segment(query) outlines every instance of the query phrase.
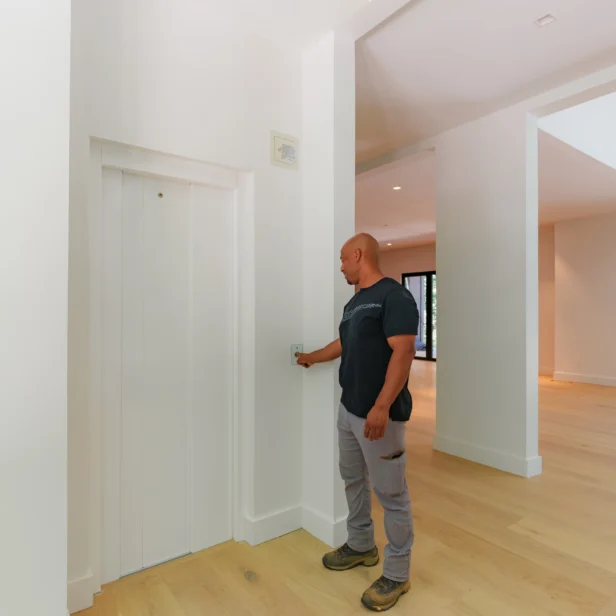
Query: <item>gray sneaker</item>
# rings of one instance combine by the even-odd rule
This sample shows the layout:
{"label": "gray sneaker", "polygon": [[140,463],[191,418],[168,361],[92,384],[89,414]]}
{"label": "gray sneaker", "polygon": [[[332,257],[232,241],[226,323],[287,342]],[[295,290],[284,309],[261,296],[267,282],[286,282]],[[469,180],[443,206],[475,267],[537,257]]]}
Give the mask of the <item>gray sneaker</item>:
{"label": "gray sneaker", "polygon": [[323,558],[323,565],[328,569],[335,571],[345,571],[360,566],[372,567],[377,565],[379,561],[379,555],[377,547],[367,552],[361,553],[351,549],[348,544],[344,544],[343,546],[327,554]]}

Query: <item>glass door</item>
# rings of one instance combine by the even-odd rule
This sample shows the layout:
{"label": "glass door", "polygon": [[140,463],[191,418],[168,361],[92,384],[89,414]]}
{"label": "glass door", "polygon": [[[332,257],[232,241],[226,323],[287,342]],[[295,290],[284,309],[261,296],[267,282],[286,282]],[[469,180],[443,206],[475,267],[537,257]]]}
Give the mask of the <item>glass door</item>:
{"label": "glass door", "polygon": [[432,323],[432,359],[436,360],[437,354],[437,280],[436,273],[431,275],[432,287],[431,317]]}
{"label": "glass door", "polygon": [[415,299],[419,312],[419,329],[416,344],[416,358],[435,361],[437,345],[437,293],[436,272],[421,272],[410,274],[404,274],[402,278],[403,284],[411,293]]}

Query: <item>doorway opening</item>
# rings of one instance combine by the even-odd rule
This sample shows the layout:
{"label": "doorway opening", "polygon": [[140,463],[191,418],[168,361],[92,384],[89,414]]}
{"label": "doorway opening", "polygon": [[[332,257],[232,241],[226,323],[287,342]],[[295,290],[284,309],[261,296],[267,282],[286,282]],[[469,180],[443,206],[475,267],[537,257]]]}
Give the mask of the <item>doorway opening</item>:
{"label": "doorway opening", "polygon": [[[553,109],[540,109],[537,126],[539,194],[538,221],[538,304],[539,438],[542,457],[549,464],[566,464],[570,455],[562,446],[573,447],[572,435],[585,432],[585,451],[580,454],[603,452],[605,436],[613,425],[609,412],[616,390],[616,364],[611,360],[616,337],[609,325],[616,300],[613,285],[604,284],[616,264],[616,250],[612,239],[616,230],[616,159],[612,146],[616,132],[612,119],[616,110],[616,83],[612,82],[557,103]],[[605,476],[605,486],[614,478]]]}

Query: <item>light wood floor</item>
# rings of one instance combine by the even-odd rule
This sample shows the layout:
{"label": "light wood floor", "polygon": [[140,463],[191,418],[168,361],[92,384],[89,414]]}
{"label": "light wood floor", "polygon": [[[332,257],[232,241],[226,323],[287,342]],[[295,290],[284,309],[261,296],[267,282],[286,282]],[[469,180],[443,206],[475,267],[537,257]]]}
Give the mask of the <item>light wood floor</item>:
{"label": "light wood floor", "polygon": [[[412,381],[416,407],[407,435],[409,456],[408,479],[412,494],[416,527],[416,544],[413,557],[412,592],[390,613],[429,616],[616,616],[616,389],[540,381],[540,427],[544,474],[536,479],[526,480],[432,452],[431,443],[434,431],[434,363],[415,362]],[[325,547],[303,531],[255,548],[229,543],[108,585],[85,616],[344,616],[364,613],[359,603],[360,594],[380,573],[379,568],[331,574],[321,567],[320,559]],[[382,514],[375,510],[379,544],[383,547]]]}

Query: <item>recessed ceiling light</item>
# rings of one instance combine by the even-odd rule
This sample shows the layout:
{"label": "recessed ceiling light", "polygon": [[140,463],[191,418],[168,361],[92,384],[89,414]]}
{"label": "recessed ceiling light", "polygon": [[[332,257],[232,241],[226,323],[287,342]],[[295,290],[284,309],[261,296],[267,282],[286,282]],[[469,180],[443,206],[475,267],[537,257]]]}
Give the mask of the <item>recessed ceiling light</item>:
{"label": "recessed ceiling light", "polygon": [[550,25],[556,21],[557,21],[556,17],[551,14],[548,14],[535,21],[535,23],[537,26],[542,28],[547,26]]}
{"label": "recessed ceiling light", "polygon": [[387,246],[392,246],[392,243],[387,243]]}
{"label": "recessed ceiling light", "polygon": [[394,190],[396,191],[401,190],[401,187],[399,186],[394,186],[393,189]]}

